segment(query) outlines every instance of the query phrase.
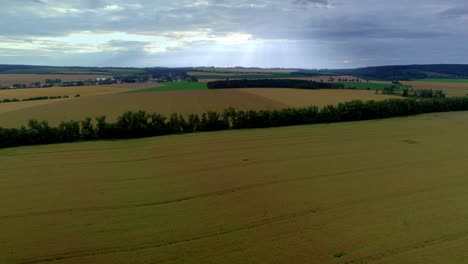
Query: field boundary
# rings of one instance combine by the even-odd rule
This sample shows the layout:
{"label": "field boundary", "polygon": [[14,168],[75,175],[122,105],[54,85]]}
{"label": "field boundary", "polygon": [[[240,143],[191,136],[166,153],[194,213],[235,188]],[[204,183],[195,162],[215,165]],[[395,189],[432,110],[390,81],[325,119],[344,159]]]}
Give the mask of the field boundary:
{"label": "field boundary", "polygon": [[364,101],[359,100],[327,106],[321,109],[315,105],[303,108],[288,108],[281,110],[237,111],[233,108],[225,109],[223,113],[213,112],[204,113],[200,116],[196,114],[191,114],[186,118],[182,115],[174,113],[168,118],[157,113],[148,113],[144,111],[133,112],[129,111],[118,117],[116,123],[107,123],[105,115],[94,119],[89,118],[79,121],[62,121],[58,127],[50,127],[47,121],[30,120],[27,127],[23,126],[19,129],[13,128],[0,128],[0,148],[4,148],[20,146],[60,143],[106,139],[126,139],[209,131],[290,126],[297,125],[331,123],[379,119],[394,117],[416,115],[426,113],[458,111],[468,111],[468,97],[452,98],[410,99],[389,99],[381,101]]}

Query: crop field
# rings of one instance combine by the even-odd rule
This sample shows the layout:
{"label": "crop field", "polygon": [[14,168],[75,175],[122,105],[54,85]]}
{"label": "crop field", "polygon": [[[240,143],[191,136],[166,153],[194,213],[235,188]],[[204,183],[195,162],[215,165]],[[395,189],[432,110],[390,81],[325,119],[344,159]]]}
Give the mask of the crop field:
{"label": "crop field", "polygon": [[350,89],[369,90],[378,90],[380,91],[384,89],[385,88],[392,86],[392,84],[380,83],[375,83],[371,82],[367,83],[363,82],[364,83],[344,83],[345,87],[345,88]]}
{"label": "crop field", "polygon": [[287,79],[295,78],[308,77],[305,75],[292,75],[289,73],[251,73],[229,74],[226,75],[218,73],[216,74],[206,73],[203,75],[192,75],[198,78],[200,80],[208,80],[229,79],[258,79],[279,78],[289,78]]}
{"label": "crop field", "polygon": [[238,75],[238,73],[232,72],[233,73],[227,72],[211,72],[195,71],[191,71],[193,72],[189,72],[186,74],[193,76],[207,75],[218,76],[234,76]]}
{"label": "crop field", "polygon": [[157,85],[157,87],[153,87],[128,91],[125,93],[142,93],[153,92],[174,91],[188,91],[207,90],[208,88],[206,83],[196,82],[168,82],[161,84]]}
{"label": "crop field", "polygon": [[63,81],[75,81],[91,79],[100,78],[109,78],[113,75],[101,75],[79,74],[0,74],[0,86],[11,86],[15,84],[24,84],[28,85],[32,83],[38,82],[45,83],[46,79],[60,79]]}
{"label": "crop field", "polygon": [[392,98],[399,98],[399,97],[388,95],[376,95],[375,92],[360,90],[306,90],[298,89],[276,88],[249,88],[242,91],[249,93],[275,101],[293,107],[302,107],[310,105],[315,105],[321,107],[328,105],[335,105],[339,103],[355,100],[361,100],[365,101],[370,100],[382,100]]}
{"label": "crop field", "polygon": [[358,77],[347,75],[328,76],[324,75],[326,76],[302,77],[295,77],[291,79],[306,80],[320,82],[343,82],[343,80],[355,80],[355,79],[359,80],[363,82],[366,82],[366,80],[358,78]]}
{"label": "crop field", "polygon": [[466,96],[468,93],[468,82],[440,82],[436,81],[432,82],[426,81],[404,81],[403,84],[407,85],[411,85],[413,88],[418,89],[427,89],[440,90],[444,91],[447,96]]}
{"label": "crop field", "polygon": [[[277,79],[289,79],[306,80],[320,82],[336,82],[340,79],[345,80],[358,79],[363,82],[367,81],[353,76],[346,75],[334,76],[313,76],[315,77],[308,76],[292,75],[285,73],[280,73],[273,75],[267,75],[259,73],[255,75],[230,75],[232,76],[220,74],[214,75],[204,75],[206,76],[201,75],[197,76],[199,82],[207,82],[223,80],[228,79],[243,79],[241,78],[250,79],[272,78]],[[389,82],[370,81],[369,84],[373,84],[377,83],[384,84],[392,84]],[[349,84],[354,84],[353,82]]]}
{"label": "crop field", "polygon": [[[150,89],[151,92],[129,93],[104,95],[76,98],[61,101],[47,100],[52,103],[12,111],[9,109],[6,113],[2,113],[3,104],[0,104],[0,126],[7,127],[18,127],[25,124],[31,118],[48,121],[53,125],[65,120],[80,120],[84,118],[105,115],[109,121],[113,121],[124,112],[130,110],[145,110],[151,112],[158,112],[167,116],[174,112],[185,114],[196,113],[200,114],[209,111],[222,111],[230,106],[240,110],[265,110],[282,109],[290,107],[315,105],[323,106],[356,99],[369,100],[382,100],[390,97],[382,95],[377,95],[372,91],[344,90],[307,90],[279,88],[207,90],[153,92],[160,88]],[[11,103],[6,103],[6,108]]]}
{"label": "crop field", "polygon": [[200,67],[202,68],[197,68],[198,71],[206,73],[258,73],[289,73],[297,71],[298,70],[278,69],[258,69],[238,68],[220,68],[204,67]]}
{"label": "crop field", "polygon": [[[118,84],[116,85],[104,85],[86,86],[64,87],[38,88],[20,89],[16,89],[0,90],[0,98],[14,98],[21,99],[40,96],[61,96],[65,95],[72,96],[79,94],[82,96],[88,96],[117,93],[137,89],[149,86],[155,86],[155,84],[147,85],[142,85],[128,84],[122,85]],[[127,88],[132,86],[135,88]]]}
{"label": "crop field", "polygon": [[[3,114],[7,113],[35,107],[58,102],[64,100],[72,100],[69,98],[67,99],[62,99],[44,100],[30,101],[20,102],[0,103],[0,115]],[[0,121],[0,126],[5,126],[5,123],[1,122]],[[23,125],[27,124],[25,123],[19,124],[19,121],[17,124],[18,126]]]}
{"label": "crop field", "polygon": [[416,81],[425,82],[431,82],[448,83],[468,83],[468,79],[436,79],[431,78],[427,79],[423,79],[419,80]]}
{"label": "crop field", "polygon": [[19,148],[0,150],[0,263],[169,263],[173,264],[226,263],[298,263],[345,264],[362,263],[389,264],[464,263],[468,257],[468,208],[467,147],[468,112],[459,112],[360,122],[195,134],[122,141],[104,141]]}
{"label": "crop field", "polygon": [[[61,101],[80,99],[78,98],[72,98],[79,93],[80,97],[95,96],[100,95],[113,94],[142,89],[149,87],[159,87],[161,84],[136,83],[134,84],[119,84],[109,85],[91,86],[69,87],[36,88],[30,89],[22,89],[0,90],[0,99],[10,99],[14,98],[18,99],[22,99],[40,96],[62,96],[69,95],[70,99],[60,99],[48,100],[32,101],[8,103],[0,103],[0,115],[5,113],[12,112],[19,110],[24,110],[38,106],[42,106],[48,104],[59,103]],[[4,122],[0,121],[0,126],[4,126]],[[34,114],[30,117],[33,118]],[[55,111],[61,111],[59,109]]]}

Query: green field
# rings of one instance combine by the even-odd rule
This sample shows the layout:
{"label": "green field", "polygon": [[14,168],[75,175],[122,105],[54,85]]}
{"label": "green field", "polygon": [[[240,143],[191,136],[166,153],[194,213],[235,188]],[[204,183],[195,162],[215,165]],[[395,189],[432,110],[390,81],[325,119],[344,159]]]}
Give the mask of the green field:
{"label": "green field", "polygon": [[362,122],[195,134],[124,141],[104,141],[19,148],[0,150],[0,235],[0,263],[165,263],[170,264],[229,263],[409,263],[464,263],[468,257],[468,193],[466,132],[468,128],[468,112],[459,112]]}
{"label": "green field", "polygon": [[425,82],[429,82],[446,83],[468,83],[468,79],[435,79],[429,78],[431,79],[425,79],[417,80],[415,81]]}
{"label": "green field", "polygon": [[288,73],[269,73],[267,74],[239,74],[234,76],[230,75],[225,75],[227,76],[221,75],[203,75],[199,74],[193,75],[199,79],[260,79],[265,78],[263,79],[274,78],[290,78],[307,77],[311,77],[307,75],[292,75]]}
{"label": "green field", "polygon": [[392,86],[392,84],[379,83],[375,83],[369,82],[371,83],[366,83],[362,82],[364,83],[342,83],[344,84],[346,89],[350,89],[367,90],[383,90],[384,88]]}
{"label": "green field", "polygon": [[206,83],[190,82],[166,82],[168,83],[164,83],[164,86],[158,87],[141,89],[137,90],[130,91],[124,92],[127,93],[143,93],[154,92],[175,91],[192,91],[203,90],[207,90],[208,88]]}
{"label": "green field", "polygon": [[232,73],[236,71],[233,69],[222,68],[206,67],[201,67],[193,69],[196,70],[206,72],[224,73]]}
{"label": "green field", "polygon": [[[153,92],[172,91],[176,91],[199,90],[207,90],[207,84],[200,82],[169,82],[164,84],[164,86],[160,87],[140,89],[141,90],[128,91],[124,93],[142,93]],[[386,87],[392,86],[390,84],[372,83],[344,83],[346,89],[354,88],[360,90],[382,90]]]}

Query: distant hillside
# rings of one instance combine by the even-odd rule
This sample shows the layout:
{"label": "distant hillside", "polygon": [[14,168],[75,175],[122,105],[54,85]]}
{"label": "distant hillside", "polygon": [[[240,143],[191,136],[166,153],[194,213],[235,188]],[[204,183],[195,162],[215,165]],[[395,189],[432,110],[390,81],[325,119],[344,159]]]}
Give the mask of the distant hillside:
{"label": "distant hillside", "polygon": [[366,68],[350,69],[333,70],[319,71],[319,72],[340,74],[341,75],[351,75],[369,79],[394,80],[409,80],[429,78],[447,79],[468,78],[468,65],[448,64],[438,64],[434,65],[413,65],[391,66],[367,67]]}
{"label": "distant hillside", "polygon": [[156,77],[170,75],[184,75],[190,71],[197,71],[221,73],[228,73],[239,72],[247,74],[257,73],[262,73],[277,74],[279,78],[282,73],[286,77],[312,77],[320,75],[349,75],[359,77],[366,79],[387,80],[410,80],[430,78],[443,79],[468,79],[468,65],[454,64],[412,65],[384,66],[350,69],[329,69],[325,70],[307,69],[292,69],[280,68],[268,69],[235,67],[237,68],[217,68],[213,67],[195,68],[171,68],[161,67],[145,68],[89,67],[59,67],[41,66],[19,65],[0,65],[0,74],[99,74],[126,75],[145,74],[152,75]]}
{"label": "distant hillside", "polygon": [[133,74],[144,73],[144,70],[136,68],[116,68],[112,67],[108,68],[90,67],[67,67],[45,66],[19,65],[4,65],[0,64],[0,74],[96,74],[100,75],[105,74],[111,74],[115,75],[122,74]]}

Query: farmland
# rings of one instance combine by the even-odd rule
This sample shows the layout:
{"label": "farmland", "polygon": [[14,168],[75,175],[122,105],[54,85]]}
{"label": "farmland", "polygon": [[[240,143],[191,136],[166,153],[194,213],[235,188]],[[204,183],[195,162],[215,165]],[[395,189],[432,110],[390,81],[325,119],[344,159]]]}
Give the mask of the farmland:
{"label": "farmland", "polygon": [[36,66],[24,66],[0,65],[0,74],[18,74],[25,75],[29,74],[38,75],[49,75],[54,74],[65,75],[69,74],[74,75],[108,75],[131,74],[137,74],[144,73],[144,70],[140,69],[130,68],[106,68],[84,67],[58,67]]}
{"label": "farmland", "polygon": [[2,209],[0,216],[0,263],[108,263],[110,263],[389,263],[462,263],[468,256],[465,249],[468,244],[466,174],[468,149],[463,142],[468,125],[468,112],[459,112],[362,122],[195,134],[124,141],[107,141],[19,148],[0,150],[0,201]]}
{"label": "farmland", "polygon": [[297,71],[298,70],[284,69],[270,69],[250,68],[222,68],[216,67],[218,68],[210,67],[201,67],[195,69],[199,71],[206,73],[206,72],[211,73],[289,73]]}
{"label": "farmland", "polygon": [[415,89],[426,89],[441,90],[449,96],[466,96],[468,93],[468,82],[451,82],[449,81],[445,82],[433,81],[429,81],[425,80],[427,81],[403,81],[402,83],[405,85],[410,85]]}
{"label": "farmland", "polygon": [[435,79],[431,78],[429,79],[425,79],[417,80],[415,81],[426,82],[431,82],[448,83],[468,83],[468,79]]}
{"label": "farmland", "polygon": [[315,90],[283,89],[279,88],[269,89],[263,88],[259,90],[255,89],[203,90],[182,91],[178,90],[155,92],[168,87],[150,89],[144,89],[146,92],[103,95],[78,98],[71,100],[58,101],[48,100],[52,103],[2,113],[2,107],[13,103],[0,104],[0,122],[3,127],[17,127],[26,123],[31,118],[48,121],[53,125],[65,120],[80,120],[86,117],[94,117],[104,115],[111,121],[124,112],[130,110],[145,110],[151,112],[157,112],[167,116],[174,112],[185,114],[195,113],[199,114],[208,111],[222,111],[230,106],[240,110],[266,110],[281,109],[296,106],[307,106],[312,104],[322,106],[329,104],[335,104],[352,99],[375,100],[382,100],[390,97],[381,95],[377,95],[372,91],[330,90]]}
{"label": "farmland", "polygon": [[40,96],[61,96],[65,95],[72,96],[79,94],[82,96],[89,96],[107,94],[117,93],[127,91],[131,91],[137,89],[141,89],[147,87],[153,87],[158,85],[156,84],[118,84],[114,85],[85,86],[65,87],[38,88],[20,89],[14,89],[0,90],[0,98],[15,98],[20,99],[33,97]]}
{"label": "farmland", "polygon": [[302,107],[310,105],[315,105],[321,107],[328,105],[335,105],[342,102],[346,102],[354,100],[382,100],[390,98],[397,98],[399,97],[388,95],[376,95],[373,91],[353,90],[305,90],[297,89],[293,90],[289,89],[267,88],[251,88],[247,89],[244,89],[245,92],[266,98],[289,106],[290,107]]}
{"label": "farmland", "polygon": [[0,74],[0,86],[11,86],[15,84],[26,84],[28,85],[32,83],[39,82],[44,83],[48,79],[60,79],[64,81],[77,81],[90,79],[101,78],[111,78],[113,75],[104,75],[76,74]]}
{"label": "farmland", "polygon": [[153,92],[174,91],[188,91],[207,90],[208,88],[206,84],[207,83],[189,82],[168,82],[163,85],[157,85],[157,87],[152,87],[144,89],[139,89],[128,91],[126,92],[129,93],[142,93]]}

